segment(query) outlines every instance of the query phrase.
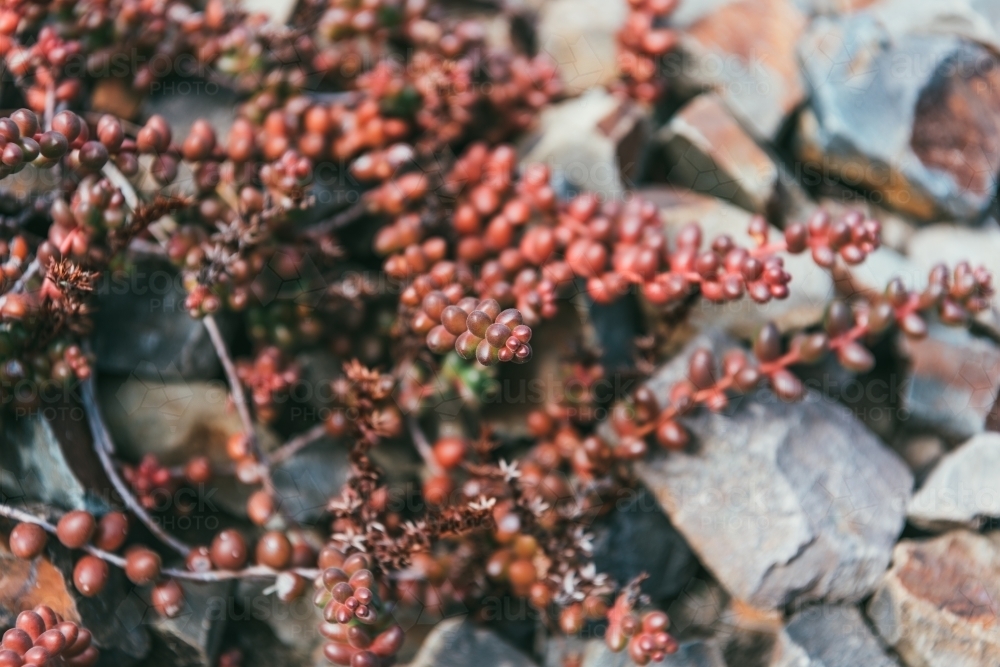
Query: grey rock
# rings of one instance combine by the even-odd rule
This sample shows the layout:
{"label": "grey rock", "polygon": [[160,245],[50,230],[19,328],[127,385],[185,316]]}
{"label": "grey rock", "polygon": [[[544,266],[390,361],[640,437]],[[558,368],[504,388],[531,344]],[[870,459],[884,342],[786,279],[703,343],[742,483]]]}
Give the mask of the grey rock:
{"label": "grey rock", "polygon": [[902,393],[905,408],[909,411],[911,424],[931,429],[947,437],[960,441],[984,430],[984,425],[1000,386],[1000,348],[991,341],[973,336],[966,329],[932,325],[926,338],[916,340],[900,335],[900,351],[910,359],[909,375]]}
{"label": "grey rock", "polygon": [[[732,402],[724,414],[700,412],[682,421],[694,437],[688,452],[658,455],[637,464],[636,471],[701,561],[730,593],[754,606],[767,609],[813,601],[856,601],[870,593],[889,562],[891,548],[902,529],[913,478],[905,464],[845,408],[809,391],[802,404],[787,404],[764,391]],[[648,384],[663,405],[670,386],[686,376],[688,358],[698,347],[728,348],[724,336],[717,333],[696,338],[675,359],[660,369]]]}
{"label": "grey rock", "polygon": [[319,632],[319,626],[323,621],[321,609],[314,604],[311,595],[303,595],[289,603],[282,602],[275,594],[266,592],[274,583],[273,579],[240,580],[236,586],[235,595],[243,611],[240,618],[234,619],[242,624],[248,621],[258,621],[267,625],[277,642],[300,655],[308,655],[322,643],[323,639]]}
{"label": "grey rock", "polygon": [[730,596],[718,582],[705,573],[693,577],[665,610],[670,618],[670,632],[679,639],[711,636],[718,633],[723,616],[730,601]]}
{"label": "grey rock", "polygon": [[147,622],[154,639],[154,647],[146,664],[180,667],[209,667],[214,664],[227,623],[234,614],[234,605],[232,601],[233,583],[229,581],[215,583],[179,582],[184,594],[184,608],[177,617],[170,619],[160,617],[153,609],[148,610]]}
{"label": "grey rock", "polygon": [[607,519],[595,527],[593,558],[598,571],[606,573],[619,583],[625,584],[644,572],[650,576],[642,583],[642,590],[654,600],[661,600],[678,594],[688,582],[698,566],[690,548],[665,515],[653,496],[641,487],[635,492],[621,497],[616,504],[616,508]]}
{"label": "grey rock", "polygon": [[138,264],[133,270],[109,272],[103,277],[97,288],[98,304],[93,342],[97,359],[97,368],[101,373],[123,374],[138,373],[148,377],[151,373],[175,371],[188,380],[211,379],[219,376],[220,366],[214,348],[202,322],[189,316],[184,306],[186,295],[177,272],[167,264],[149,262]]}
{"label": "grey rock", "polygon": [[945,455],[910,502],[907,519],[913,524],[923,528],[934,529],[960,526],[978,528],[985,518],[1000,517],[1000,433],[986,432],[975,436],[953,451]]}
{"label": "grey rock", "polygon": [[993,60],[989,49],[964,39],[960,31],[935,31],[930,18],[908,21],[896,17],[912,15],[910,3],[900,12],[877,11],[878,3],[870,10],[844,16],[817,18],[799,45],[803,71],[811,92],[809,109],[801,115],[796,139],[798,157],[825,175],[831,175],[848,186],[878,192],[888,205],[925,221],[950,215],[965,220],[979,219],[989,204],[996,188],[996,165],[1000,159],[1000,114],[996,113],[996,70],[982,65]]}
{"label": "grey rock", "polygon": [[745,209],[756,212],[763,212],[773,203],[778,177],[777,167],[768,154],[757,145],[731,115],[718,95],[706,94],[697,97],[682,108],[657,135],[657,140],[662,146],[667,164],[667,178],[674,184],[730,201]]}
{"label": "grey rock", "polygon": [[[663,667],[726,667],[719,645],[709,640],[696,640],[681,643],[676,653],[666,656],[662,662],[654,663]],[[630,667],[635,664],[626,651],[616,653],[611,651],[603,640],[595,639],[584,642],[582,646],[574,646],[569,649],[582,653],[581,667]],[[564,652],[562,641],[553,639],[549,641],[546,667],[563,667],[562,659]]]}
{"label": "grey rock", "polygon": [[328,438],[321,438],[298,452],[295,456],[275,466],[272,471],[272,478],[279,501],[278,510],[302,524],[314,524],[324,513],[329,498],[336,496],[346,480],[349,468],[346,448]]}
{"label": "grey rock", "polygon": [[[10,417],[3,420],[3,434],[4,446],[0,448],[0,492],[7,503],[20,505],[30,501],[37,501],[66,510],[79,509],[100,513],[107,511],[111,503],[111,487],[92,449],[90,435],[79,408],[63,404],[58,406],[44,404],[40,412],[21,416],[15,411]],[[49,411],[55,418],[50,420],[42,416]]]}
{"label": "grey rock", "polygon": [[440,622],[427,637],[408,667],[467,667],[471,665],[478,667],[527,667],[536,663],[503,640],[487,628],[479,627],[464,618],[452,618]]}
{"label": "grey rock", "polygon": [[[995,275],[1000,275],[1000,226],[995,219],[991,219],[976,229],[949,224],[932,225],[920,229],[909,238],[906,245],[906,253],[910,261],[926,273],[936,264],[943,263],[953,268],[960,261],[967,261],[974,266],[983,265]],[[976,321],[996,336],[1000,336],[1000,318],[995,308],[976,315]]]}
{"label": "grey rock", "polygon": [[52,556],[52,561],[63,573],[66,578],[66,587],[73,599],[81,624],[92,632],[94,643],[101,649],[104,660],[108,660],[109,664],[128,665],[148,656],[152,643],[148,628],[141,623],[142,613],[149,606],[138,602],[135,586],[128,581],[122,569],[110,566],[108,580],[101,592],[91,597],[82,596],[71,584],[73,568],[79,554],[59,545],[50,545],[49,552]]}
{"label": "grey rock", "polygon": [[794,615],[785,627],[789,645],[788,654],[799,653],[796,659],[785,662],[800,667],[898,667],[898,663],[886,654],[879,640],[875,637],[857,608],[852,606],[824,606],[811,607]]}
{"label": "grey rock", "polygon": [[635,103],[617,97],[601,89],[593,89],[577,98],[553,105],[541,112],[538,132],[527,138],[522,148],[522,164],[543,163],[550,165],[555,186],[568,191],[587,190],[605,198],[619,198],[639,171],[650,130],[648,112]]}
{"label": "grey rock", "polygon": [[885,575],[867,607],[867,613],[879,635],[898,653],[903,662],[911,667],[978,667],[1000,664],[1000,627],[997,623],[996,601],[1000,595],[1000,556],[995,539],[964,531],[954,531],[931,540],[919,541],[903,540],[894,548],[892,568]]}

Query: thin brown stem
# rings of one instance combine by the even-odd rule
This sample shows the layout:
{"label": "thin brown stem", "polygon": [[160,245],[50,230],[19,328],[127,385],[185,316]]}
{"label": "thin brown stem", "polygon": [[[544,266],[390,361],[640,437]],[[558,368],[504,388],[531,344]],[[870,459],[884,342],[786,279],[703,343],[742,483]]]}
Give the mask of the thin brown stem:
{"label": "thin brown stem", "polygon": [[307,446],[326,435],[326,428],[322,423],[313,427],[307,431],[289,440],[271,453],[269,458],[271,465],[280,463],[290,458]]}
{"label": "thin brown stem", "polygon": [[261,448],[257,439],[253,421],[246,395],[227,347],[216,322],[212,315],[204,315],[203,322],[208,332],[220,362],[226,375],[233,401],[243,425],[244,432],[255,456],[261,465],[267,466],[267,458]]}
{"label": "thin brown stem", "polygon": [[164,530],[137,500],[126,483],[121,477],[111,457],[114,452],[113,442],[96,401],[93,374],[82,383],[82,397],[84,410],[87,416],[92,436],[94,449],[106,474],[122,499],[127,509],[133,513],[156,537],[183,556],[187,556],[191,552],[191,547]]}

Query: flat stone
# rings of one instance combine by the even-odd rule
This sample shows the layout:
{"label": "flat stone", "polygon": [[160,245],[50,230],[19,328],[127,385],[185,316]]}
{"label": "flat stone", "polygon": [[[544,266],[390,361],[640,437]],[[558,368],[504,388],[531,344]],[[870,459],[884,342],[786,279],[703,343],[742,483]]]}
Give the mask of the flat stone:
{"label": "flat stone", "polygon": [[943,457],[911,500],[907,518],[914,525],[931,530],[961,526],[977,529],[985,518],[1000,517],[1000,433],[986,432],[975,436]]}
{"label": "flat stone", "polygon": [[904,407],[909,411],[909,420],[912,424],[929,428],[951,439],[960,441],[984,430],[986,420],[1000,387],[1000,348],[990,340],[975,337],[963,328],[932,325],[926,338],[916,340],[900,334],[898,343],[902,352],[909,360],[909,374],[902,393]]}
{"label": "flat stone", "polygon": [[805,78],[811,91],[810,106],[800,117],[796,138],[797,157],[824,174],[830,174],[851,187],[878,192],[887,205],[925,221],[950,216],[967,221],[980,218],[993,198],[1000,155],[999,73],[982,63],[993,61],[988,49],[966,39],[968,30],[945,30],[940,11],[913,12],[913,4],[895,4],[896,12],[878,2],[867,10],[848,15],[816,18],[799,45]]}
{"label": "flat stone", "polygon": [[743,129],[726,108],[720,95],[706,94],[697,97],[682,108],[657,135],[657,141],[662,145],[666,163],[672,165],[667,172],[667,178],[674,184],[730,201],[747,210],[762,213],[773,203],[778,176],[777,168],[772,160]]}
{"label": "flat stone", "polygon": [[427,637],[414,659],[409,663],[409,667],[467,667],[472,664],[478,667],[527,667],[536,663],[506,642],[489,629],[477,626],[470,621],[460,618],[453,618],[441,621]]}
{"label": "flat stone", "polygon": [[[587,190],[604,198],[619,198],[632,186],[631,179],[637,176],[650,131],[648,112],[629,100],[614,96],[602,89],[593,89],[577,98],[547,107],[541,114],[538,129],[521,145],[522,165],[544,163],[550,166],[555,184],[571,192]],[[584,13],[574,1],[575,11]]]}
{"label": "flat stone", "polygon": [[964,531],[954,531],[930,540],[903,540],[894,549],[892,567],[884,576],[868,605],[867,613],[878,633],[899,655],[903,662],[911,667],[977,667],[1000,664],[1000,626],[997,622],[997,601],[1000,597],[1000,556],[995,539]]}
{"label": "flat stone", "polygon": [[3,445],[0,449],[0,493],[7,504],[20,505],[35,500],[63,510],[81,509],[98,513],[106,512],[111,504],[111,487],[92,448],[92,441],[80,407],[61,404],[42,404],[41,411],[50,411],[54,419],[46,419],[41,412],[20,416],[15,413],[3,421]]}
{"label": "flat stone", "polygon": [[853,606],[834,606],[825,605],[810,608],[794,615],[787,624],[784,631],[789,641],[788,653],[799,653],[799,658],[793,662],[798,667],[898,667],[898,663],[886,654],[880,641],[874,636],[857,608]]}
{"label": "flat stone", "polygon": [[[724,415],[700,411],[683,420],[694,442],[687,452],[655,455],[637,464],[636,471],[704,565],[731,594],[762,610],[815,601],[857,601],[870,593],[889,562],[890,551],[901,530],[914,478],[904,463],[846,409],[810,391],[800,405],[781,402],[769,392],[764,391],[731,402]],[[647,384],[663,405],[671,385],[686,377],[688,358],[698,348],[728,349],[730,342],[717,332],[697,337],[673,360],[661,368]]]}
{"label": "flat stone", "polygon": [[758,139],[774,140],[787,117],[806,97],[799,71],[795,45],[806,26],[806,18],[791,0],[744,0],[721,2],[716,0],[711,2],[683,2],[671,22],[680,28],[680,53],[667,56],[666,69],[679,69],[680,86],[715,90],[743,126]]}
{"label": "flat stone", "polygon": [[625,22],[628,10],[625,0],[549,0],[540,5],[537,27],[537,38],[540,51],[548,54],[557,65],[559,73],[568,93],[577,94],[612,83],[619,75],[618,66],[617,33]]}

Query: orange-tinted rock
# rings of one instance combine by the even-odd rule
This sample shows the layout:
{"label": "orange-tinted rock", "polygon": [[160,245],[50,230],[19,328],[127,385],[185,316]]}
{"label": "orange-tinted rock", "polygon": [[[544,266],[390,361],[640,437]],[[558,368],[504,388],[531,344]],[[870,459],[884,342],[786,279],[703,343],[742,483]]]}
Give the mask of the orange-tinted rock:
{"label": "orange-tinted rock", "polygon": [[774,139],[786,117],[803,101],[805,95],[798,69],[796,44],[806,25],[806,18],[791,0],[742,0],[725,4],[695,17],[689,25],[685,25],[685,11],[698,13],[704,3],[682,3],[675,21],[682,27],[681,48],[686,59],[680,66],[682,83],[717,90],[735,115],[757,138]]}
{"label": "orange-tinted rock", "polygon": [[923,541],[904,540],[897,545],[893,554],[893,566],[883,579],[868,606],[868,614],[881,637],[895,649],[906,664],[916,667],[968,667],[1000,664],[1000,626],[997,622],[997,601],[1000,597],[1000,554],[995,542],[988,537],[964,531],[955,531],[934,539]]}
{"label": "orange-tinted rock", "polygon": [[773,199],[777,178],[777,167],[766,152],[759,147],[729,112],[718,95],[706,94],[696,98],[683,107],[658,136],[664,144],[666,177],[673,183],[727,200],[750,211],[764,212]]}

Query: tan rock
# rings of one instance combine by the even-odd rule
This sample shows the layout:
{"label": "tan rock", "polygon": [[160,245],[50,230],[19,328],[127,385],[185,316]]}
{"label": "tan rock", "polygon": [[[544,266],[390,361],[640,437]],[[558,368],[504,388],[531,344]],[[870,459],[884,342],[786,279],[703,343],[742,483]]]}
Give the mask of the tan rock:
{"label": "tan rock", "polygon": [[557,64],[568,93],[578,94],[591,88],[603,86],[615,80],[618,76],[616,35],[626,19],[627,7],[625,0],[552,0],[541,5],[537,33],[540,51],[548,54]]}
{"label": "tan rock", "polygon": [[924,541],[904,540],[897,545],[893,553],[893,564],[880,583],[866,610],[876,630],[910,667],[982,667],[1000,664],[1000,625],[997,621],[997,601],[1000,597],[1000,552],[995,541],[988,537],[964,531],[955,531],[934,539]]}

